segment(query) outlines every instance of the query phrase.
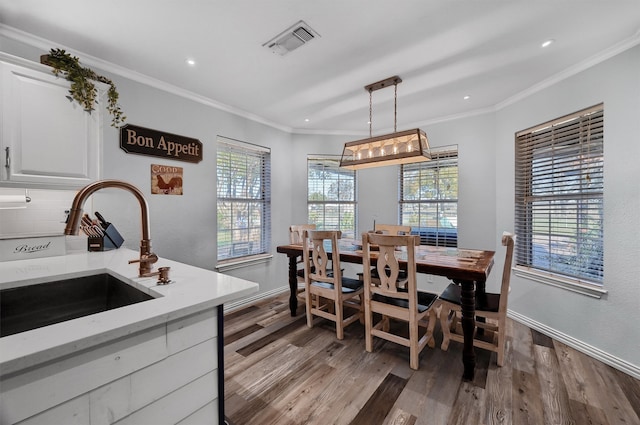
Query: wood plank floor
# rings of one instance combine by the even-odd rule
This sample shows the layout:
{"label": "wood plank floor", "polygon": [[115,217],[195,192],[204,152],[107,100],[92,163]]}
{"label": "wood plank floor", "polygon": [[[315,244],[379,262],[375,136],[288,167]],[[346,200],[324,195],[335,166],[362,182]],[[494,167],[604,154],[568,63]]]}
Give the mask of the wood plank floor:
{"label": "wood plank floor", "polygon": [[289,315],[287,293],[225,315],[225,413],[231,425],[358,424],[437,424],[493,425],[498,424],[530,425],[553,424],[640,424],[640,381],[509,319],[505,366],[497,367],[494,353],[477,349],[476,377],[473,382],[462,382],[461,344],[452,342],[447,353],[440,350],[441,334],[437,326],[436,348],[426,348],[421,355],[420,370],[410,370],[408,349],[376,338],[372,354],[364,350],[364,328],[359,322],[349,326],[342,341],[336,340],[333,323],[320,318],[315,320],[313,329],[307,328],[303,304],[299,305],[297,318]]}

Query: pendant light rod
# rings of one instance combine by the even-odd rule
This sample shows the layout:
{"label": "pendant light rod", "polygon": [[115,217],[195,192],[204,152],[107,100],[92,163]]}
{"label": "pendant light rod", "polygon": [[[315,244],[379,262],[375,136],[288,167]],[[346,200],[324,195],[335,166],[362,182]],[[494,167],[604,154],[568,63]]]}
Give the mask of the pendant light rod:
{"label": "pendant light rod", "polygon": [[394,133],[397,132],[397,83],[395,83],[394,86]]}
{"label": "pendant light rod", "polygon": [[396,75],[374,83],[364,86],[365,90],[369,92],[369,137],[372,138],[372,92],[381,89],[388,87],[392,85],[395,87],[394,94],[394,132],[398,131],[397,130],[397,85],[402,82],[402,79]]}

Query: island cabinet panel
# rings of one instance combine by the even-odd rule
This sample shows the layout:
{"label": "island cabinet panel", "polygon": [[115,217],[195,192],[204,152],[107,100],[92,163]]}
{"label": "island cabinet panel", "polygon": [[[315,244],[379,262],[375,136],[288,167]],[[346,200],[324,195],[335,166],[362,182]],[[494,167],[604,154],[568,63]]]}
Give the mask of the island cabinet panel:
{"label": "island cabinet panel", "polygon": [[[102,131],[102,110],[98,108],[90,113],[86,111],[76,102],[68,100],[70,83],[65,78],[53,76],[49,67],[34,63],[28,67],[0,61],[0,90],[3,94],[1,106],[1,132],[2,166],[0,174],[0,186],[23,185],[35,187],[74,188],[81,187],[100,178],[100,162]],[[102,88],[98,93],[105,93]]]}
{"label": "island cabinet panel", "polygon": [[218,401],[214,401],[209,403],[182,421],[177,424],[180,425],[195,425],[210,424],[214,424],[218,423],[219,419],[219,405]]}
{"label": "island cabinet panel", "polygon": [[[129,375],[136,371],[167,357],[164,327],[157,327],[146,332],[137,334],[66,357],[56,359],[23,371],[19,371],[14,375],[2,377],[1,397],[3,424],[12,424],[77,397],[116,379]],[[51,331],[55,332],[54,324]]]}
{"label": "island cabinet panel", "polygon": [[128,424],[152,423],[156,424],[201,423],[199,418],[208,418],[207,423],[217,424],[219,408],[218,382],[219,378],[217,327],[217,308],[213,308],[178,319],[65,358],[54,360],[43,365],[2,378],[2,424],[51,424],[55,423]]}
{"label": "island cabinet panel", "polygon": [[114,423],[118,425],[138,425],[143,424],[168,425],[177,424],[190,415],[212,401],[211,396],[217,396],[217,376],[215,370],[195,380],[160,399],[153,403]]}

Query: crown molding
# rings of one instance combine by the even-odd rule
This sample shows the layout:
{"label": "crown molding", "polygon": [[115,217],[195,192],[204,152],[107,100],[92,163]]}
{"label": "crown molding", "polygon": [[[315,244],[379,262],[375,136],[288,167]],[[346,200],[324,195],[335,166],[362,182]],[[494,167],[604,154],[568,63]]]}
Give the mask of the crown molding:
{"label": "crown molding", "polygon": [[[59,46],[69,52],[82,58],[83,62],[89,65],[114,74],[196,102],[279,130],[290,134],[309,135],[337,135],[354,136],[367,135],[367,132],[361,132],[345,130],[312,130],[301,128],[293,128],[276,123],[259,116],[178,87],[107,61],[74,50],[65,46]],[[440,117],[407,125],[407,128],[426,126],[449,121],[468,118],[498,111],[577,74],[640,44],[640,28],[634,35],[597,54],[558,73],[492,106],[472,110],[463,113]],[[49,52],[51,44],[56,44],[51,41],[0,23],[0,35]]]}
{"label": "crown molding", "polygon": [[495,110],[497,111],[526,98],[549,87],[590,68],[640,44],[640,28],[634,35],[593,56],[566,69],[514,95],[495,105]]}
{"label": "crown molding", "polygon": [[[439,117],[406,125],[407,128],[422,127],[455,120],[464,119],[489,113],[494,113],[506,107],[558,83],[577,74],[609,59],[640,44],[640,28],[634,35],[597,54],[562,71],[494,105],[469,111],[462,113]],[[345,131],[324,132],[320,130],[315,130],[293,129],[293,133],[298,134],[315,134],[360,135],[368,135],[368,132],[357,133]],[[393,131],[390,129],[385,130],[381,130],[381,134]]]}
{"label": "crown molding", "polygon": [[289,127],[267,120],[262,117],[181,88],[124,67],[78,51],[71,48],[14,28],[0,23],[0,35],[25,44],[42,50],[48,52],[52,45],[56,45],[74,55],[82,58],[82,62],[87,65],[119,76],[193,101],[226,112],[230,113],[255,122],[280,130],[287,133],[292,133],[293,129]]}

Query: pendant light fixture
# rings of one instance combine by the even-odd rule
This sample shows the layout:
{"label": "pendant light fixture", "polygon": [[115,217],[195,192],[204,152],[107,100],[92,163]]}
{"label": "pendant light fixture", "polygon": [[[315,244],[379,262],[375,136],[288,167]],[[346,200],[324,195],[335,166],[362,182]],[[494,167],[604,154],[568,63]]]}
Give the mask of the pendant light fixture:
{"label": "pendant light fixture", "polygon": [[[340,167],[354,170],[373,167],[404,164],[426,161],[430,160],[428,139],[425,132],[419,129],[415,129],[397,132],[397,85],[403,81],[397,75],[364,87],[369,93],[369,138],[345,143],[340,163]],[[392,85],[394,86],[394,133],[380,136],[372,137],[372,92]]]}

